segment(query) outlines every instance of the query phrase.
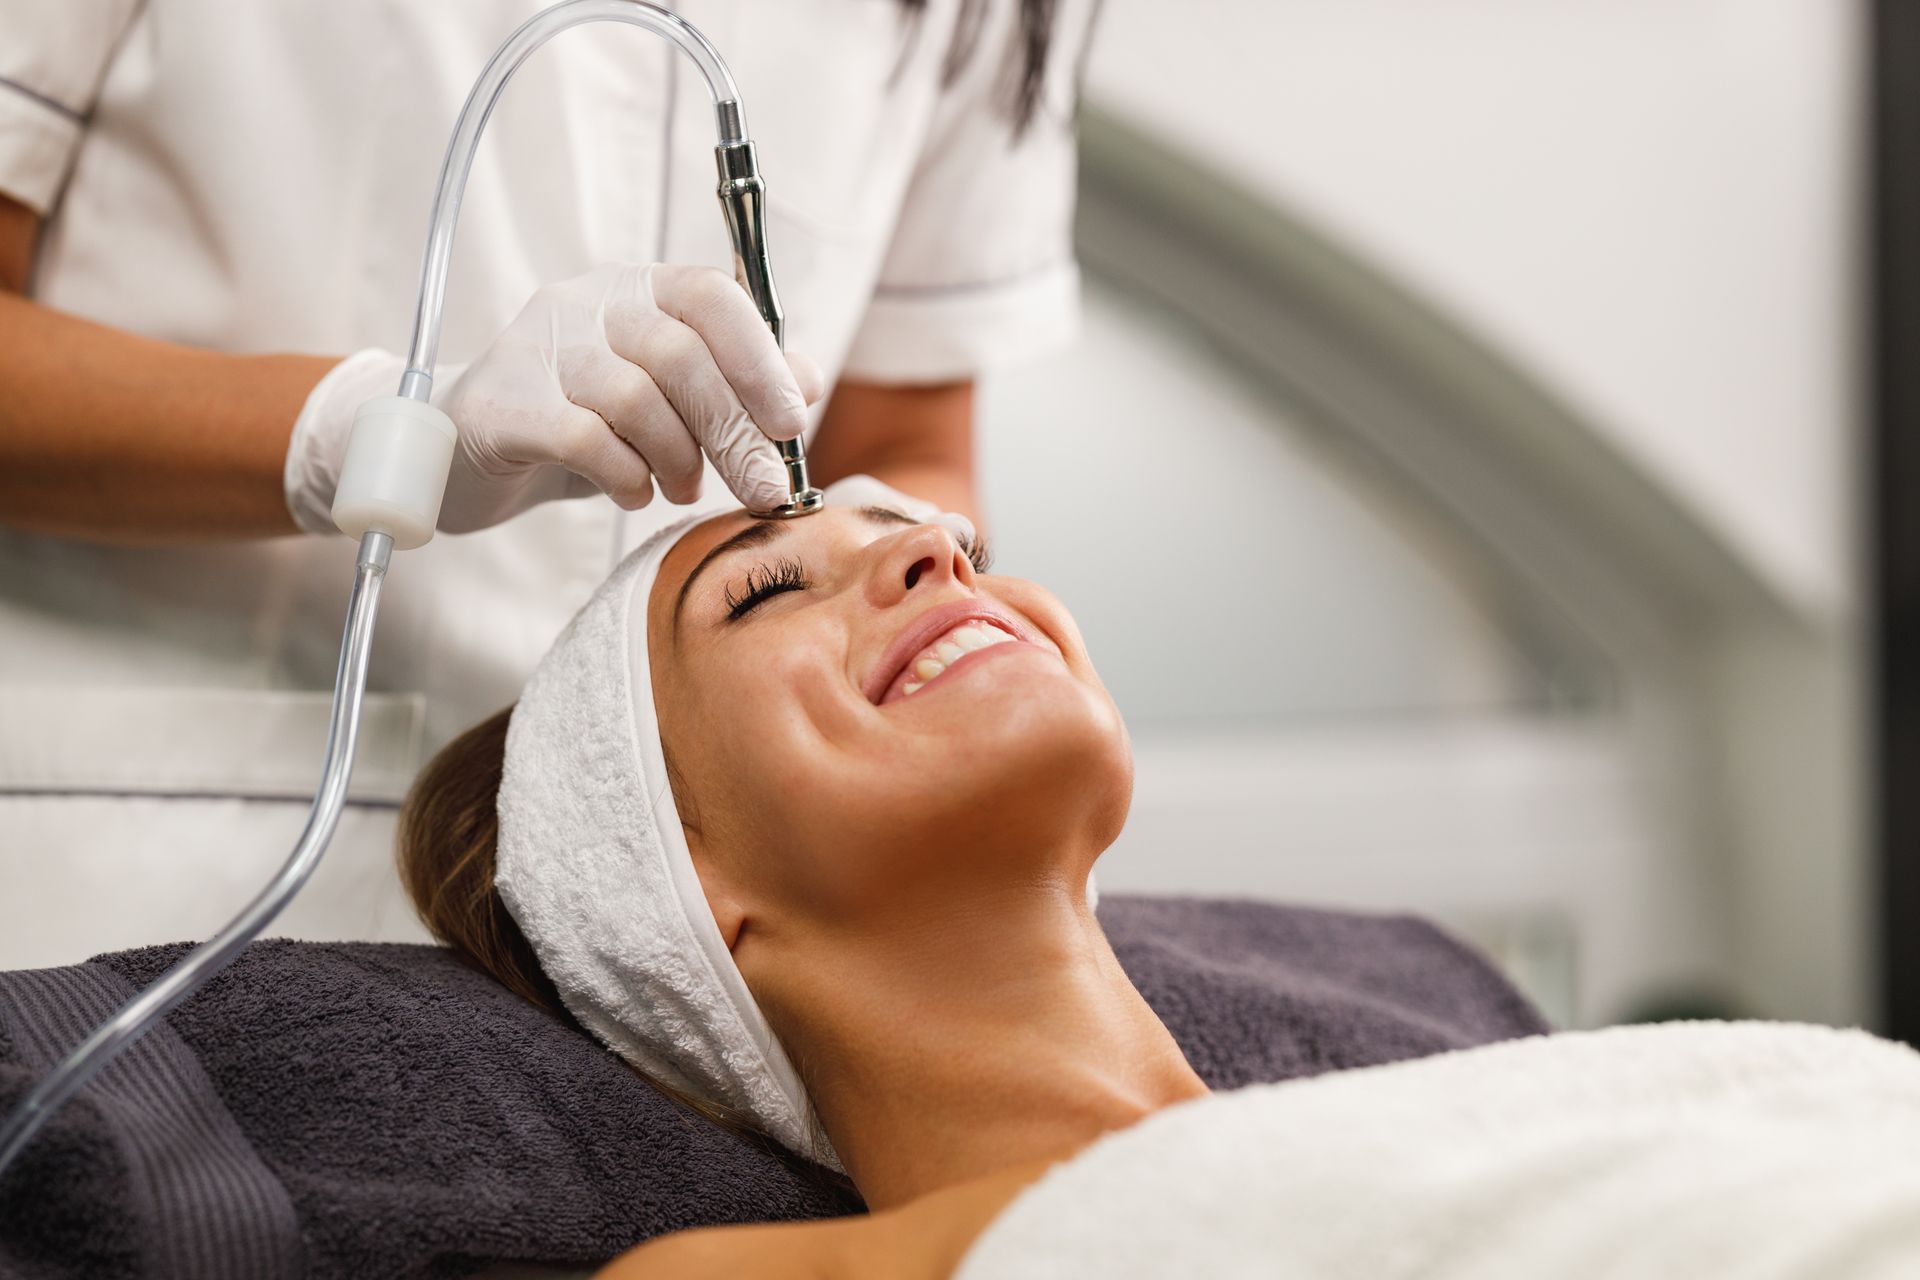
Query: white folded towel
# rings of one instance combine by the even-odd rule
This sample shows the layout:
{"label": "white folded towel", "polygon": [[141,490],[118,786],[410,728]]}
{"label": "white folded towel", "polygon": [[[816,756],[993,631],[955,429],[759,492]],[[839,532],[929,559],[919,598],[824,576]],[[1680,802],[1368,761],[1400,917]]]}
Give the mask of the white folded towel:
{"label": "white folded towel", "polygon": [[614,1051],[644,1071],[697,1096],[740,1111],[784,1146],[837,1168],[837,1159],[814,1119],[803,1085],[734,963],[706,901],[670,791],[652,695],[645,626],[648,596],[667,551],[706,511],[662,529],[637,548],[596,592],[541,662],[512,713],[498,805],[500,831],[495,880],[505,902],[573,1016]]}
{"label": "white folded towel", "polygon": [[1700,1280],[1705,1277],[1883,1280],[1920,1276],[1920,1054],[1861,1032],[1767,1023],[1684,1023],[1539,1037],[1285,1084],[1257,1086],[1179,1105],[1098,1142],[1027,1189],[980,1236],[956,1272],[958,1280],[1128,1280],[1174,1276],[1366,1280]]}

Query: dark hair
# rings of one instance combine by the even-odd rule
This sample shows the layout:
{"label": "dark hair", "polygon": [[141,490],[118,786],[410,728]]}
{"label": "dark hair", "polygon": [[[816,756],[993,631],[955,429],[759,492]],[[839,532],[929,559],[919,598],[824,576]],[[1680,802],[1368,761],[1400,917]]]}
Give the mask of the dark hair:
{"label": "dark hair", "polygon": [[[1008,52],[1009,70],[1008,106],[1016,139],[1023,134],[1036,116],[1045,85],[1048,56],[1057,16],[1057,0],[1021,0],[1018,27]],[[960,0],[954,36],[943,66],[943,79],[951,83],[975,52],[988,0]],[[911,15],[916,30],[928,0],[899,0],[903,8]]]}
{"label": "dark hair", "polygon": [[[506,708],[459,735],[438,752],[414,780],[400,812],[395,855],[400,877],[420,919],[434,936],[472,966],[565,1023],[578,1027],[540,964],[535,951],[507,909],[494,881],[499,835],[497,805],[512,707]],[[758,1130],[749,1117],[731,1108],[702,1099],[627,1064],[630,1070],[665,1097],[712,1122],[749,1139],[812,1183],[852,1197],[859,1194],[849,1176],[806,1161]]]}
{"label": "dark hair", "polygon": [[[494,883],[499,831],[497,806],[511,706],[460,734],[435,755],[414,781],[400,811],[396,847],[398,873],[419,917],[433,935],[468,963],[560,1020],[576,1026],[532,947],[508,911]],[[636,1070],[656,1090],[708,1119],[741,1133],[753,1133],[751,1124],[735,1112],[699,1098]]]}

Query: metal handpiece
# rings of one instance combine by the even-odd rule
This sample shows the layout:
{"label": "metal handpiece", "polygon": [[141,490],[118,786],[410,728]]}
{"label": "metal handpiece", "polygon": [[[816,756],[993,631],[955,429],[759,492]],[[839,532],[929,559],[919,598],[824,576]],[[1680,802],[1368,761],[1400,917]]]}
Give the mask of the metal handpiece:
{"label": "metal handpiece", "polygon": [[[458,117],[440,171],[422,268],[413,335],[398,395],[426,404],[431,394],[455,230],[472,158],[495,104],[514,73],[534,51],[560,32],[586,23],[610,21],[641,27],[672,42],[698,66],[710,92],[720,144],[721,197],[736,255],[736,274],[783,345],[783,324],[766,251],[762,187],[735,84],[723,60],[706,37],[678,14],[645,0],[563,0],[529,18],[502,44],[476,81]],[[394,541],[390,532],[368,531],[362,539],[339,665],[321,783],[305,829],[275,878],[235,919],[107,1020],[43,1079],[0,1121],[0,1175],[7,1169],[54,1112],[120,1053],[237,956],[300,889],[326,850],[345,801],[363,703],[376,607]],[[823,496],[810,485],[799,441],[779,445],[793,499],[765,516],[807,515],[823,506]]]}
{"label": "metal handpiece", "polygon": [[[764,183],[759,174],[754,145],[750,140],[723,144],[715,149],[720,181],[718,193],[732,243],[735,277],[750,294],[778,344],[784,351],[784,317],[774,284],[766,238],[764,207]],[[791,499],[770,511],[752,513],[767,518],[791,518],[814,513],[824,508],[824,495],[810,483],[802,442],[797,438],[776,443],[785,469]]]}

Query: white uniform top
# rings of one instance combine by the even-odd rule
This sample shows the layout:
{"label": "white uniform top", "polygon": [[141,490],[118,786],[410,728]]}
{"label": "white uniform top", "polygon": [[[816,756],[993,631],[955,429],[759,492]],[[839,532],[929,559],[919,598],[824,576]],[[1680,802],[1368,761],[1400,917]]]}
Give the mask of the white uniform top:
{"label": "white uniform top", "polygon": [[[482,64],[539,0],[248,0],[8,0],[0,43],[0,190],[46,216],[32,289],[44,304],[148,336],[233,352],[405,350],[433,184],[455,113]],[[288,852],[316,780],[354,548],[344,537],[163,549],[117,549],[0,528],[0,966],[73,961],[101,948],[204,934],[244,901]],[[677,8],[711,38],[732,67],[768,184],[769,242],[792,345],[836,376],[902,382],[960,378],[1063,338],[1074,326],[1072,79],[1089,20],[1086,6],[1059,5],[1044,102],[1017,143],[1008,107],[1018,0],[986,3],[973,52],[949,72],[975,6],[931,0],[918,18],[889,0],[686,0]],[[450,364],[474,357],[539,286],[611,260],[730,264],[713,169],[714,122],[704,81],[677,50],[637,28],[603,23],[563,33],[525,64],[495,112],[473,169],[453,260],[441,357]],[[594,498],[543,506],[498,528],[398,555],[382,603],[355,797],[327,865],[276,931],[308,936],[411,936],[388,864],[394,806],[422,759],[463,728],[512,701],[543,649],[625,549],[676,513],[663,502],[629,516]]]}

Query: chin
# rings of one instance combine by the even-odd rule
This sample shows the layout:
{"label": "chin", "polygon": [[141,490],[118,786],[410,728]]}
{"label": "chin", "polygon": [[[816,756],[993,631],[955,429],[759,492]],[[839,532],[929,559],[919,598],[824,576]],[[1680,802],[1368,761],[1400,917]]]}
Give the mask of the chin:
{"label": "chin", "polygon": [[1131,745],[1123,721],[1106,690],[1062,672],[1003,680],[969,698],[953,698],[945,713],[953,718],[953,731],[931,741],[936,757],[915,774],[939,779],[936,787],[913,787],[908,823],[934,845],[952,847],[956,842],[1030,848],[1051,845],[1087,847],[1096,853],[1116,839],[1130,803],[1133,772]]}

